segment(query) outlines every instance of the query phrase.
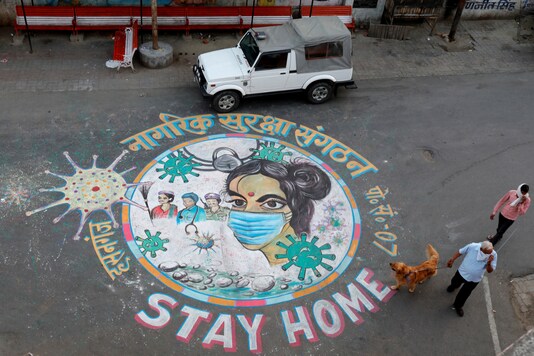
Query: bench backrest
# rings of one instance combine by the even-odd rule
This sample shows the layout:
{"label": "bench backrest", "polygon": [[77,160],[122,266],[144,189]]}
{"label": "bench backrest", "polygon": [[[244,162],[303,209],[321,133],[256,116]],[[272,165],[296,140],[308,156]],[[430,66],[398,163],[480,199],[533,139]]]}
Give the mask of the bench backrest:
{"label": "bench backrest", "polygon": [[[256,27],[278,25],[291,21],[293,8],[289,6],[255,6],[254,11],[254,19],[252,20],[253,6],[235,6],[175,7],[167,6],[158,8],[158,28],[172,30],[219,29],[233,29],[240,30],[247,29],[252,24]],[[29,28],[33,30],[70,30],[75,32],[82,30],[117,30],[132,25],[135,20],[141,23],[141,12],[139,7],[133,6],[26,6],[25,10]],[[351,6],[313,6],[312,16],[338,16],[348,28],[355,28]],[[150,7],[142,7],[142,19],[143,29],[150,29],[152,20]],[[16,30],[25,29],[25,23],[21,6],[17,5],[15,26]],[[302,6],[302,17],[309,16],[311,6]]]}
{"label": "bench backrest", "polygon": [[301,13],[302,17],[308,17],[311,11],[312,16],[336,16],[349,28],[355,28],[355,23],[352,13],[352,6],[315,6],[312,8],[309,6],[303,6]]}

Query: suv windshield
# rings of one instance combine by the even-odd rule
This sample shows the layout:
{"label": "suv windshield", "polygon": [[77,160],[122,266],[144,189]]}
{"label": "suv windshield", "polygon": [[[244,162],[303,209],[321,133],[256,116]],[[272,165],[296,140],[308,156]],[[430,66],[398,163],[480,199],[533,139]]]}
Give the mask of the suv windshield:
{"label": "suv windshield", "polygon": [[245,35],[240,42],[239,46],[243,52],[250,66],[252,66],[257,58],[259,54],[259,48],[253,36],[251,30],[245,34]]}

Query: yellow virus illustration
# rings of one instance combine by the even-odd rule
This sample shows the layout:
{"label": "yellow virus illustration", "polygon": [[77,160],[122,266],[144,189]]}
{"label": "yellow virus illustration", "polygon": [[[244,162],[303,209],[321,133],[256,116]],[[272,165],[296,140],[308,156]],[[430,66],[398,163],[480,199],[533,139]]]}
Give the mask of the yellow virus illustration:
{"label": "yellow virus illustration", "polygon": [[65,181],[65,186],[46,189],[44,188],[38,190],[41,192],[59,192],[64,194],[63,198],[50,204],[34,210],[26,212],[27,217],[55,206],[67,204],[68,208],[65,212],[53,220],[54,224],[58,223],[62,218],[71,212],[78,210],[81,216],[79,225],[73,239],[78,240],[81,232],[85,224],[89,217],[93,212],[102,210],[112,219],[114,229],[120,227],[112,214],[112,206],[117,203],[126,204],[130,204],[138,207],[146,211],[147,208],[128,199],[125,195],[128,188],[137,186],[144,183],[127,184],[123,177],[123,175],[136,168],[134,167],[120,173],[114,171],[115,167],[128,151],[124,150],[107,168],[98,168],[96,165],[98,155],[93,155],[93,163],[91,168],[85,169],[81,168],[73,161],[68,152],[63,153],[76,172],[70,176],[53,173],[47,170],[45,173],[61,178]]}

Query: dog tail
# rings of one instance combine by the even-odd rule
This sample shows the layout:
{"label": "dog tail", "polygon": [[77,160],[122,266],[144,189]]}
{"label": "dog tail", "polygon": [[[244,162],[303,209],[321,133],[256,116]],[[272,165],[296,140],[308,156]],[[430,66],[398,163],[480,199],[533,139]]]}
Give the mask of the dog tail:
{"label": "dog tail", "polygon": [[439,254],[431,244],[428,244],[427,247],[427,256],[429,260],[433,261],[437,264],[439,260]]}

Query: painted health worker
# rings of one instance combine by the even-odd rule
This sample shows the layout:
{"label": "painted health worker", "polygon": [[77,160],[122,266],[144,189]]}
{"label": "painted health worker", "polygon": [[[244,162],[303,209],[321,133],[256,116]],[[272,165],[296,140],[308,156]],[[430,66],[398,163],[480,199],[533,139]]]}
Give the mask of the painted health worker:
{"label": "painted health worker", "polygon": [[181,197],[184,205],[184,209],[180,210],[177,215],[177,223],[179,224],[183,223],[188,224],[193,224],[193,223],[206,220],[206,214],[204,209],[196,205],[199,199],[198,195],[192,192],[190,192],[182,195]]}
{"label": "painted health worker", "polygon": [[158,202],[160,205],[154,208],[150,213],[151,219],[175,219],[178,213],[178,208],[175,204],[171,204],[174,200],[175,196],[174,192],[170,191],[158,191]]}

